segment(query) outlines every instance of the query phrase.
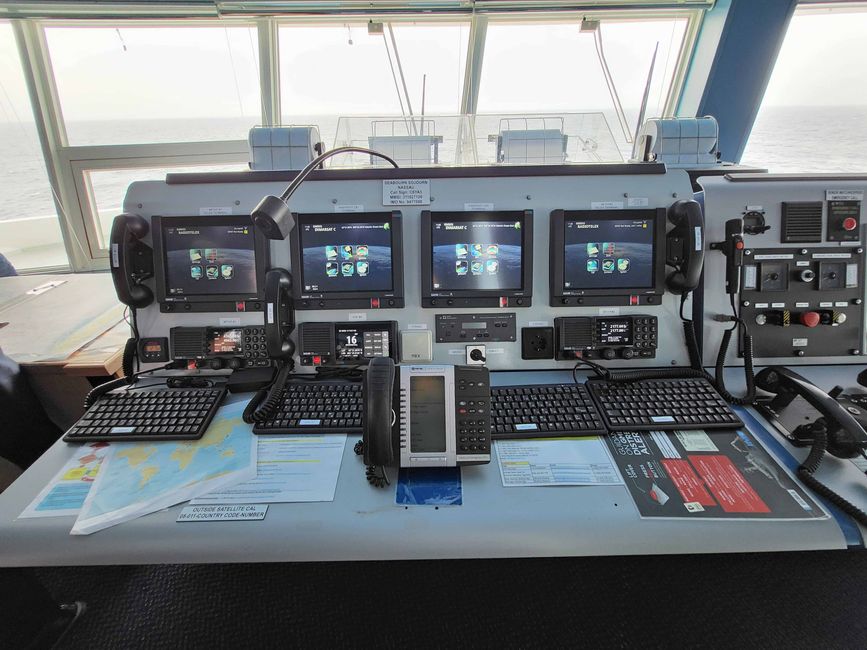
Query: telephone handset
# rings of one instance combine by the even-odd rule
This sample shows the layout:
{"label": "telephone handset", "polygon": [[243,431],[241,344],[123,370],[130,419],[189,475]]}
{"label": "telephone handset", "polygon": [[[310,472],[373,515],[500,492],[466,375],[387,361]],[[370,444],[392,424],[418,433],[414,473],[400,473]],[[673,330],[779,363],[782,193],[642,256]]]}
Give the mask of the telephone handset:
{"label": "telephone handset", "polygon": [[294,312],[291,295],[292,277],[286,269],[274,268],[267,271],[265,278],[265,346],[269,357],[277,362],[278,370],[270,384],[259,390],[247,405],[242,417],[245,422],[252,423],[264,422],[276,412],[280,405],[280,400],[284,386],[294,368],[293,356],[296,347],[290,336],[295,327]]}
{"label": "telephone handset", "polygon": [[488,368],[474,366],[426,365],[410,365],[397,367],[389,356],[372,358],[364,375],[362,387],[363,403],[363,454],[368,481],[379,488],[389,483],[385,468],[396,465],[400,467],[448,467],[490,463],[490,385]]}
{"label": "telephone handset", "polygon": [[142,216],[133,214],[122,214],[115,217],[110,234],[110,268],[116,293],[120,302],[134,308],[142,308],[151,304],[154,299],[153,290],[141,283],[146,279],[152,277],[154,271],[153,250],[141,240],[148,234],[149,224]]}
{"label": "telephone handset", "polygon": [[281,268],[273,268],[266,273],[265,282],[265,342],[268,356],[274,359],[289,360],[295,351],[295,344],[289,336],[294,330],[295,326],[294,312],[291,295],[292,279],[288,271]]}
{"label": "telephone handset", "polygon": [[867,433],[858,421],[831,396],[825,393],[798,373],[781,366],[772,366],[762,370],[756,377],[758,387],[775,395],[764,407],[776,418],[799,396],[821,414],[815,421],[794,427],[788,439],[796,446],[810,446],[809,455],[797,469],[797,475],[804,483],[836,505],[863,525],[867,526],[867,513],[833,491],[814,477],[827,451],[838,458],[852,458],[860,455],[864,457],[867,450]]}
{"label": "telephone handset", "polygon": [[675,226],[667,235],[666,264],[677,269],[666,277],[666,285],[669,291],[676,294],[684,294],[693,290],[698,286],[703,266],[704,250],[704,221],[703,212],[698,202],[694,200],[678,200],[668,208],[668,220]]}

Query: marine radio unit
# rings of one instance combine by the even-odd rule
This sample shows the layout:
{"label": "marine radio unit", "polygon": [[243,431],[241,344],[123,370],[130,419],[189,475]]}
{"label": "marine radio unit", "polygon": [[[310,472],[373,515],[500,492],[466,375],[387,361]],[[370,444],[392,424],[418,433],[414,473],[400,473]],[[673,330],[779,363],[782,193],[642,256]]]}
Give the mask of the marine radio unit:
{"label": "marine radio unit", "polygon": [[656,316],[640,315],[611,317],[562,317],[554,319],[556,347],[554,356],[558,360],[567,360],[580,358],[614,360],[612,359],[655,358],[658,345],[658,325]]}
{"label": "marine radio unit", "polygon": [[225,369],[237,369],[272,366],[272,362],[267,352],[264,327],[175,327],[170,329],[170,346],[172,359],[194,362],[196,367],[216,370]]}

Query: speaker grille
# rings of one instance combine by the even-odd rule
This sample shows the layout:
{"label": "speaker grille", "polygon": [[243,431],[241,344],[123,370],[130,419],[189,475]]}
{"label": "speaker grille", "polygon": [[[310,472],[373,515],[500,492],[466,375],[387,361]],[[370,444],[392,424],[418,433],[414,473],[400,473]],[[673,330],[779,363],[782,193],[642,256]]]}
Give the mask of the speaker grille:
{"label": "speaker grille", "polygon": [[173,358],[178,359],[195,359],[203,357],[207,352],[205,345],[206,338],[204,329],[196,328],[187,328],[173,328],[171,332]]}
{"label": "speaker grille", "polygon": [[816,243],[822,241],[822,202],[782,202],[782,243]]}
{"label": "speaker grille", "polygon": [[333,342],[333,337],[330,323],[302,323],[299,327],[299,339],[301,350],[301,354],[326,355],[331,353]]}
{"label": "speaker grille", "polygon": [[561,349],[576,349],[591,348],[593,344],[592,327],[591,317],[569,317],[562,320],[560,326],[560,339]]}

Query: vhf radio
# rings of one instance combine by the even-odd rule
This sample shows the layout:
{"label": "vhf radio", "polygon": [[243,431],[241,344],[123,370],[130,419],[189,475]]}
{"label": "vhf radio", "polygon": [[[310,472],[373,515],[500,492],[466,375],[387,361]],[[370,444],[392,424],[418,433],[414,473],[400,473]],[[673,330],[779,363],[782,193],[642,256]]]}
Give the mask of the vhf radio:
{"label": "vhf radio", "polygon": [[243,327],[175,327],[170,330],[170,346],[172,359],[196,363],[196,367],[216,370],[225,369],[240,369],[256,367],[267,367],[273,365],[267,351],[265,330],[264,326],[247,326]]}
{"label": "vhf radio", "polygon": [[658,344],[658,325],[656,316],[642,315],[629,315],[613,317],[562,317],[554,319],[556,348],[555,359],[560,360],[570,360],[580,358],[614,360],[612,359],[655,358]]}

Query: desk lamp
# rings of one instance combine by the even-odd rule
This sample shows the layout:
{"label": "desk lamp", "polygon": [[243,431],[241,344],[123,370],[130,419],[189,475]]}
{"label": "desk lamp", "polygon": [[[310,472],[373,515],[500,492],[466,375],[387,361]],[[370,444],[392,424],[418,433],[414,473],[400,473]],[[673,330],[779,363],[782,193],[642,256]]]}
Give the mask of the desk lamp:
{"label": "desk lamp", "polygon": [[384,159],[394,167],[398,169],[398,164],[391,158],[374,150],[357,146],[345,146],[326,151],[313,160],[297,174],[280,196],[268,195],[264,197],[252,212],[251,216],[254,223],[265,235],[268,239],[277,240],[284,240],[294,226],[294,220],[288,204],[290,198],[314,169],[327,159],[339,154],[357,152],[366,154]]}

